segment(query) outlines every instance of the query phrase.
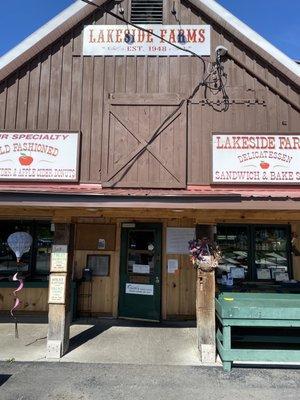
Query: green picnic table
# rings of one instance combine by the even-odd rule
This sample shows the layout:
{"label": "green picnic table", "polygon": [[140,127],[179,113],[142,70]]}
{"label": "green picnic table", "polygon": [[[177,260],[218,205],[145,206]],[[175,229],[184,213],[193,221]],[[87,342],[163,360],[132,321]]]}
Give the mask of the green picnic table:
{"label": "green picnic table", "polygon": [[[293,335],[293,330],[300,327],[300,294],[274,293],[251,293],[229,292],[221,292],[216,299],[216,315],[219,322],[217,332],[217,348],[223,364],[223,369],[230,372],[233,361],[292,362],[300,362],[300,339],[299,335]],[[248,338],[251,343],[260,341],[259,330],[263,328],[284,328],[284,334],[277,335],[261,336],[261,341],[280,344],[280,349],[276,348],[271,348],[267,344],[263,349],[256,346],[245,348],[242,346],[232,348],[232,328],[237,329],[233,327],[248,327],[255,328],[255,335],[254,339]],[[248,340],[244,338],[244,343]]]}

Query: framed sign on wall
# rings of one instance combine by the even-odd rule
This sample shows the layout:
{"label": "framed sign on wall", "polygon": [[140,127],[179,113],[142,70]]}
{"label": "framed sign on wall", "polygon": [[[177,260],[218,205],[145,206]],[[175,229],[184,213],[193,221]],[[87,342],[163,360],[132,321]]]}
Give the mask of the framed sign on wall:
{"label": "framed sign on wall", "polygon": [[[161,39],[162,38],[183,48],[204,56],[209,56],[211,51],[210,38],[210,25],[162,25],[156,24],[154,25],[139,25],[147,30],[147,32],[136,28],[128,27],[128,25],[88,25],[84,27],[83,44],[83,55],[90,56],[104,55],[119,56],[139,56],[143,55],[156,56],[187,56],[188,53],[175,47]],[[159,38],[153,35],[151,32],[159,36]]]}
{"label": "framed sign on wall", "polygon": [[212,140],[212,183],[261,184],[300,184],[300,134],[293,133],[289,134],[247,133],[213,133]]}
{"label": "framed sign on wall", "polygon": [[71,182],[78,181],[79,169],[80,132],[50,132],[22,131],[10,132],[0,131],[0,180],[29,181],[38,181]]}

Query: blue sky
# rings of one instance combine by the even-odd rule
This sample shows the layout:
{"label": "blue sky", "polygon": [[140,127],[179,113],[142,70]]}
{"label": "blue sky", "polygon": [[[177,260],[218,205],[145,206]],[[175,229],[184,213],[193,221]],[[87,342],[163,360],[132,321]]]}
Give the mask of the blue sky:
{"label": "blue sky", "polygon": [[[293,59],[300,59],[300,0],[218,0],[220,4],[229,10],[240,19],[251,27],[277,47]],[[1,56],[54,16],[75,1],[73,0],[1,0],[0,5],[0,54]]]}

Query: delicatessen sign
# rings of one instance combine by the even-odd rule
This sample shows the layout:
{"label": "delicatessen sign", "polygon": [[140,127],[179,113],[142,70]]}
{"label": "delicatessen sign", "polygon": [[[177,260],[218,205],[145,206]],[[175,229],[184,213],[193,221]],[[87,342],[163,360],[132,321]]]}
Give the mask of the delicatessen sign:
{"label": "delicatessen sign", "polygon": [[[124,25],[89,25],[84,27],[83,44],[83,55],[88,55],[92,56],[103,55],[117,56],[128,55],[136,56],[141,55],[154,55],[175,56],[188,55],[188,53],[179,49],[164,41],[163,38],[171,43],[192,51],[199,55],[210,55],[210,25],[140,25],[149,32]],[[159,38],[153,35],[153,33],[159,36]]]}
{"label": "delicatessen sign", "polygon": [[39,181],[62,181],[66,182],[78,180],[78,171],[79,133],[60,133],[22,132],[0,132],[0,180]]}
{"label": "delicatessen sign", "polygon": [[213,183],[245,183],[276,184],[280,183],[291,184],[300,182],[300,135],[296,134],[224,134],[214,133],[212,142],[213,150]]}

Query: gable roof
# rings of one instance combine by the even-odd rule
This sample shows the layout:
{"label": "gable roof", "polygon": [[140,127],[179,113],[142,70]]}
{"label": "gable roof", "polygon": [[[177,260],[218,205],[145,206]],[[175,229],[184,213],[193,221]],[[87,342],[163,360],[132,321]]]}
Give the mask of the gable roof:
{"label": "gable roof", "polygon": [[[94,7],[85,3],[80,0],[75,2],[32,34],[15,47],[0,58],[0,81],[4,79],[22,65],[28,61],[94,11]],[[286,55],[237,18],[214,0],[189,0],[195,7],[202,11],[224,28],[248,46],[249,48],[257,53],[290,79],[299,83],[300,71],[300,66]],[[98,5],[105,3],[105,0],[93,0]]]}

